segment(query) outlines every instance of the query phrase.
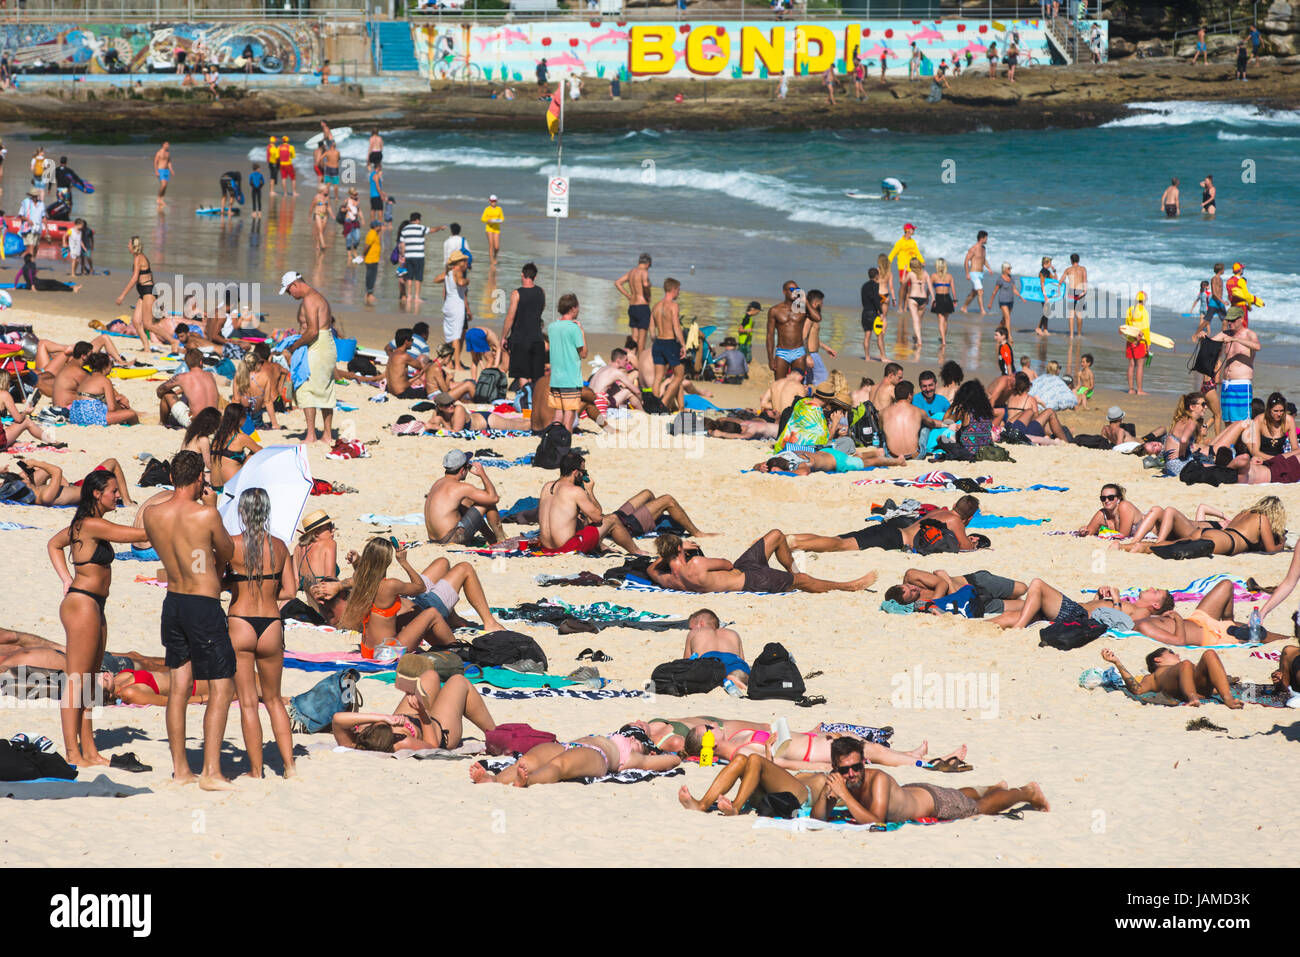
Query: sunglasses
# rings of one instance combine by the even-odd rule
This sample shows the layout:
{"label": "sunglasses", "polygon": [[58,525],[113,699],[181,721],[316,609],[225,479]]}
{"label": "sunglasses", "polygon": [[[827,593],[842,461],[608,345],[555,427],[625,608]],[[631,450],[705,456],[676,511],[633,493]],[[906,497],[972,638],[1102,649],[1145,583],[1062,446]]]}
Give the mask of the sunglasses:
{"label": "sunglasses", "polygon": [[835,768],[835,773],[846,776],[850,774],[858,773],[864,771],[865,765],[863,761],[859,761],[853,764],[843,765]]}
{"label": "sunglasses", "polygon": [[1109,495],[1100,495],[1100,501],[1104,502],[1117,500],[1119,496],[1113,494]]}

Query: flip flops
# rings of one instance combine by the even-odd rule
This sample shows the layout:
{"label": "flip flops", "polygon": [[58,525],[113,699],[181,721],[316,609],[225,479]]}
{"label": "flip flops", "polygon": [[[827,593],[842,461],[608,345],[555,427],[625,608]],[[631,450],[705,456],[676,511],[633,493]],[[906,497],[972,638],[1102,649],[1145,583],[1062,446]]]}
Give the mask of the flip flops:
{"label": "flip flops", "polygon": [[577,656],[575,660],[590,660],[593,662],[606,662],[614,660],[611,656],[606,655],[602,650],[594,650],[590,648],[584,648]]}
{"label": "flip flops", "polygon": [[940,759],[929,763],[925,765],[926,769],[943,773],[956,773],[967,772],[973,770],[973,766],[958,758],[954,757]]}
{"label": "flip flops", "polygon": [[812,707],[820,705],[825,705],[827,701],[826,697],[822,695],[815,695],[809,696],[805,695],[796,701],[796,705],[802,707]]}

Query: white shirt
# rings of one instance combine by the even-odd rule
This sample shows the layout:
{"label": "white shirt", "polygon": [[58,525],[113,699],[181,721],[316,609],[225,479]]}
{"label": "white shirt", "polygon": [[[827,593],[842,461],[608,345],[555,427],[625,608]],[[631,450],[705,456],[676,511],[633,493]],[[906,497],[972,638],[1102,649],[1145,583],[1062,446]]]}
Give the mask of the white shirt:
{"label": "white shirt", "polygon": [[444,265],[447,263],[452,253],[458,251],[464,251],[468,256],[469,252],[467,243],[463,234],[450,236],[444,241],[443,248],[443,260]]}
{"label": "white shirt", "polygon": [[43,224],[46,214],[45,206],[42,202],[31,197],[26,197],[20,206],[19,213],[20,218],[30,222],[33,229],[39,230]]}

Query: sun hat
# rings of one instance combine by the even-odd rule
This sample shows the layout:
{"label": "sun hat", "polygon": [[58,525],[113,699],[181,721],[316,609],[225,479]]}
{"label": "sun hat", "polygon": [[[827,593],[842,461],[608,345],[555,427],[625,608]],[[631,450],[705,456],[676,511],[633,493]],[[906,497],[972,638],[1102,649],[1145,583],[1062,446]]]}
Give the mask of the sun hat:
{"label": "sun hat", "polygon": [[280,295],[284,295],[293,283],[304,278],[299,272],[293,270],[289,270],[282,275],[280,291]]}
{"label": "sun hat", "polygon": [[1118,406],[1111,406],[1107,412],[1108,421],[1119,421],[1125,417],[1125,413],[1123,409]]}
{"label": "sun hat", "polygon": [[334,526],[331,518],[325,510],[318,509],[304,516],[300,538],[306,538],[314,533]]}

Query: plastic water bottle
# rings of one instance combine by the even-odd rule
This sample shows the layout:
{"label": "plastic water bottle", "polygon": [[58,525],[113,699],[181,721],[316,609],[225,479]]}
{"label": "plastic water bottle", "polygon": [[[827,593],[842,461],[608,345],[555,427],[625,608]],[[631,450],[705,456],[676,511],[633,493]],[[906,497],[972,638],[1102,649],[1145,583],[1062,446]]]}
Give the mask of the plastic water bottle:
{"label": "plastic water bottle", "polygon": [[701,767],[708,767],[712,766],[714,758],[715,735],[711,729],[706,731],[702,739],[699,763]]}
{"label": "plastic water bottle", "polygon": [[1261,617],[1257,605],[1252,610],[1249,620],[1249,642],[1256,643],[1262,642],[1264,635],[1264,630]]}

